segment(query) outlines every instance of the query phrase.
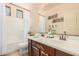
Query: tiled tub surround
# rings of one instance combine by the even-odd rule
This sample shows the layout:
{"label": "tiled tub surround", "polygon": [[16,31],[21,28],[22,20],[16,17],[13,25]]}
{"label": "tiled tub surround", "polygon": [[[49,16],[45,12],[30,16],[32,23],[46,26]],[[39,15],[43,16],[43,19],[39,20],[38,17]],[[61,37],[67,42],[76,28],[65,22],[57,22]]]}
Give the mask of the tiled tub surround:
{"label": "tiled tub surround", "polygon": [[67,40],[61,40],[59,39],[59,35],[54,35],[54,38],[48,38],[42,37],[28,36],[28,38],[35,41],[46,45],[50,47],[55,48],[59,50],[67,53],[75,56],[79,56],[79,37],[77,36],[69,36],[65,39]]}

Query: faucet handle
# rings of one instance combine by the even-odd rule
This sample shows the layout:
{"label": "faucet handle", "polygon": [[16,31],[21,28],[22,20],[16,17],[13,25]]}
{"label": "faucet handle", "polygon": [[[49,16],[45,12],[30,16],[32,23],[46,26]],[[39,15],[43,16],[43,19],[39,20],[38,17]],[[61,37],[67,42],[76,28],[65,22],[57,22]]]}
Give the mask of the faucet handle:
{"label": "faucet handle", "polygon": [[62,39],[61,34],[59,38],[61,41]]}

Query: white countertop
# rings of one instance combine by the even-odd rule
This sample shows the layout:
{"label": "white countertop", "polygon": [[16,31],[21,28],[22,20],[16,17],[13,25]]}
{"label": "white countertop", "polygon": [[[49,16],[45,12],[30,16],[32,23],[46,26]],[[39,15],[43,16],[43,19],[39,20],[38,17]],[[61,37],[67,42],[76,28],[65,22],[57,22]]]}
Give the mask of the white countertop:
{"label": "white countertop", "polygon": [[30,39],[38,42],[46,45],[54,48],[62,51],[75,56],[79,56],[79,37],[71,36],[67,37],[67,40],[66,41],[62,40],[61,39],[60,41],[58,36],[55,36],[55,38],[50,38],[40,37],[28,36],[29,37],[26,37]]}

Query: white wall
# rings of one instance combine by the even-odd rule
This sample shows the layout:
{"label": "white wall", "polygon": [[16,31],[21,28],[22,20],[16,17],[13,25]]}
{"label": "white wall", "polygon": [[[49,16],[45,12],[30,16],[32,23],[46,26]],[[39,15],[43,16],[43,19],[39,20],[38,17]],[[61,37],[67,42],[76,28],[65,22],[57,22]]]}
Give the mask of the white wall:
{"label": "white wall", "polygon": [[3,10],[3,4],[0,4],[0,56],[2,53],[2,28],[3,16],[3,12],[2,14]]}
{"label": "white wall", "polygon": [[[23,23],[22,25],[23,19],[20,19],[16,17],[16,11],[17,7],[9,4],[6,4],[6,5],[11,7],[11,16],[5,16],[5,18],[6,26],[5,24],[6,28],[7,32],[6,30],[7,36],[6,40],[7,40],[6,46],[7,44],[6,49],[7,54],[8,53],[13,51],[19,48],[18,47],[18,46],[20,42],[21,42],[23,29],[22,30],[23,26]],[[21,26],[21,27],[20,28],[20,26]],[[15,48],[15,49],[14,50],[14,48]]]}
{"label": "white wall", "polygon": [[[1,25],[0,26],[1,31],[0,32],[2,32],[0,33],[0,51],[2,51],[2,54],[6,54],[6,53],[9,53],[12,52],[16,50],[19,48],[19,43],[21,43],[27,40],[25,38],[26,38],[26,33],[25,32],[29,31],[29,29],[28,28],[31,28],[29,27],[30,23],[29,23],[29,20],[30,18],[29,18],[30,16],[29,16],[30,15],[29,12],[26,12],[26,10],[20,8],[10,4],[4,4],[4,5],[0,5],[0,8],[2,8],[2,9],[0,9],[0,14],[2,13],[2,15],[0,15],[1,17],[0,17],[0,21],[1,23],[0,23]],[[24,12],[24,18],[22,19],[21,18],[16,18],[16,9],[19,9],[22,10]],[[7,16],[5,15],[5,5],[10,6],[11,7],[11,16]],[[27,23],[27,20],[28,20],[28,24],[27,25],[23,23]],[[25,31],[26,29],[28,29],[27,31]],[[26,16],[28,15],[29,17]],[[2,26],[4,26],[2,27]],[[26,13],[26,14],[25,14]],[[28,27],[27,27],[28,26]],[[25,29],[25,30],[24,29]],[[2,34],[1,34],[2,33]],[[1,44],[2,43],[2,44]]]}
{"label": "white wall", "polygon": [[0,4],[0,51],[1,53],[0,54],[4,54],[6,51],[6,40],[7,36],[6,32],[5,19],[5,4]]}

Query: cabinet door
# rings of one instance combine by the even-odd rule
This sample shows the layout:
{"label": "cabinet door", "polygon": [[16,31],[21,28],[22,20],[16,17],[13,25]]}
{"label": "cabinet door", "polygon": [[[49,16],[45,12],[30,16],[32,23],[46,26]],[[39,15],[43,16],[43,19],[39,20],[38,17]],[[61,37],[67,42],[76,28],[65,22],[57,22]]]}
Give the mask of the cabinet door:
{"label": "cabinet door", "polygon": [[57,50],[56,51],[56,56],[71,56],[71,55],[61,51]]}
{"label": "cabinet door", "polygon": [[41,54],[39,53],[40,51],[37,47],[33,46],[32,46],[32,56],[39,56]]}
{"label": "cabinet door", "polygon": [[44,54],[48,54],[48,56],[54,56],[54,48],[49,47],[45,45],[42,45],[43,49],[41,50],[46,53]]}
{"label": "cabinet door", "polygon": [[40,55],[43,56],[48,56],[48,54],[43,51],[40,51]]}

